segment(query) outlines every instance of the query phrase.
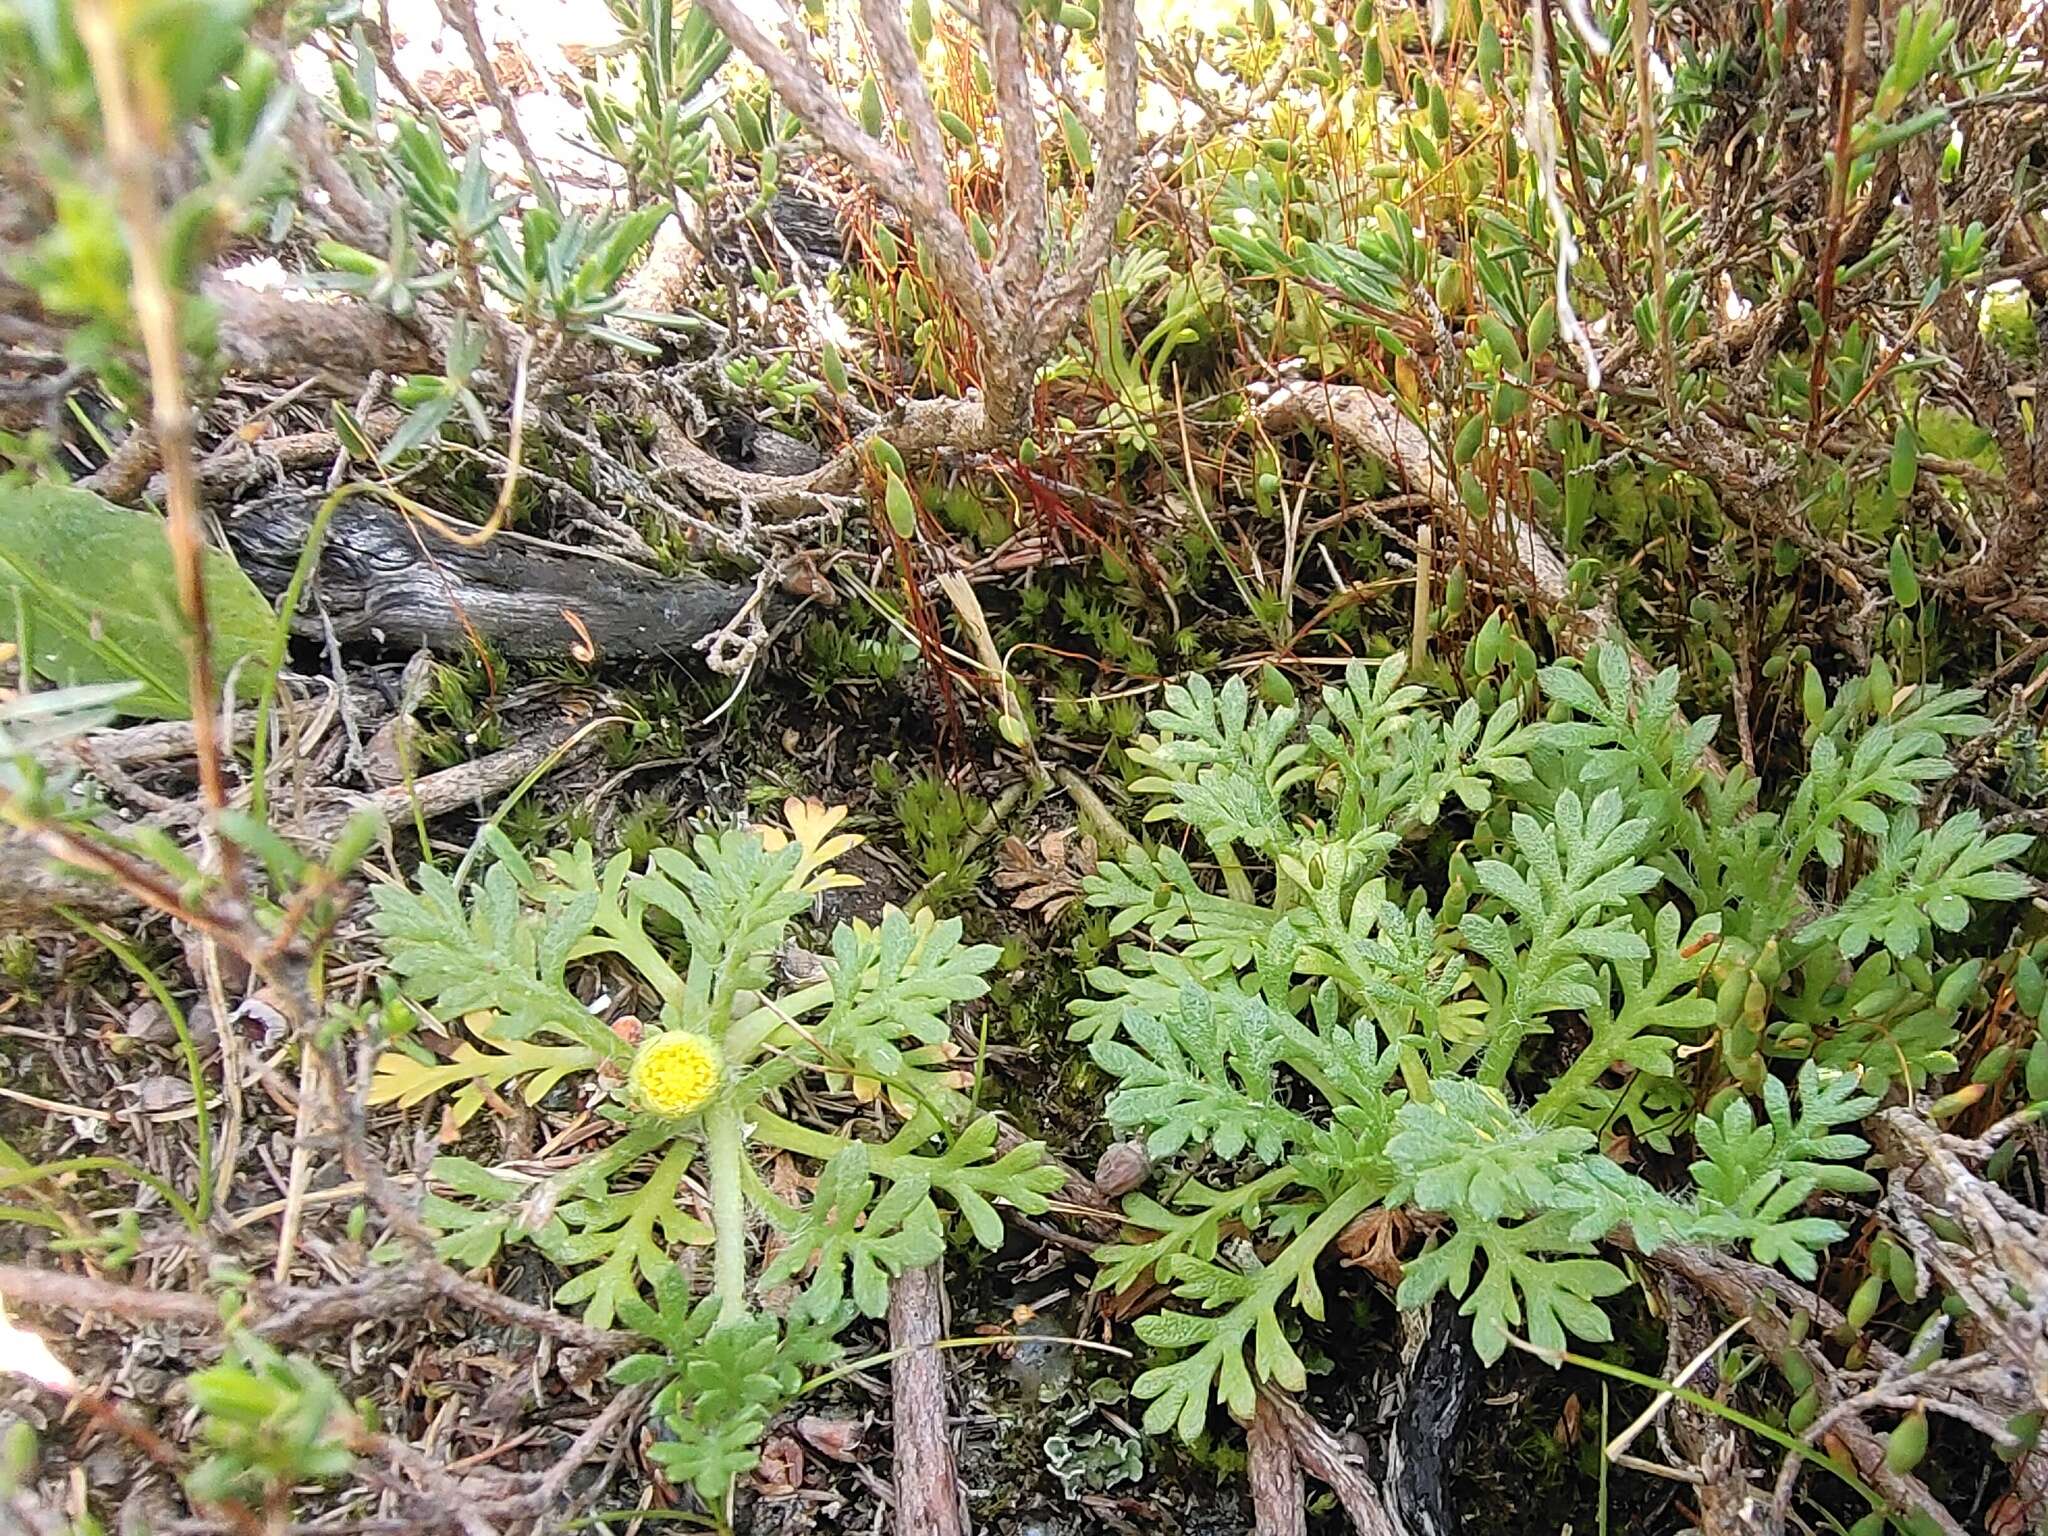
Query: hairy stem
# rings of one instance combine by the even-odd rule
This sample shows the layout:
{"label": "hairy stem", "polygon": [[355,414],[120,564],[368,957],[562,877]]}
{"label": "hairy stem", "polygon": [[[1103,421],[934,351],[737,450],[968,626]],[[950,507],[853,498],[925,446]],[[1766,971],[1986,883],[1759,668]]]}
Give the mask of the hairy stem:
{"label": "hairy stem", "polygon": [[723,1326],[741,1320],[746,1312],[746,1227],[743,1177],[745,1156],[739,1106],[728,1088],[704,1113],[705,1152],[712,1200],[714,1235],[714,1288],[720,1299],[719,1324]]}

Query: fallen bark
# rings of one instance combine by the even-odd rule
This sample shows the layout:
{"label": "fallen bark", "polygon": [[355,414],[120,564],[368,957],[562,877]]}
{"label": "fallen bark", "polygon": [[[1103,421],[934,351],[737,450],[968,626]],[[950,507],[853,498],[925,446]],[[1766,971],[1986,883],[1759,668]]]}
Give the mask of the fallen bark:
{"label": "fallen bark", "polygon": [[[295,632],[375,643],[406,652],[425,646],[445,653],[467,650],[482,641],[506,656],[540,658],[574,655],[581,660],[680,657],[731,620],[752,589],[701,578],[667,578],[613,557],[568,553],[516,534],[502,532],[481,545],[460,544],[371,499],[357,496],[335,510],[310,589],[315,601],[295,620]],[[236,507],[224,523],[229,540],[256,586],[275,599],[287,588],[320,504],[310,496],[285,492]]]}
{"label": "fallen bark", "polygon": [[943,1356],[931,1346],[944,1336],[944,1289],[940,1266],[932,1265],[906,1271],[892,1284],[889,1308],[890,1342],[896,1357],[891,1367],[894,1446],[893,1469],[895,1527],[900,1536],[966,1536],[967,1530],[951,1439]]}

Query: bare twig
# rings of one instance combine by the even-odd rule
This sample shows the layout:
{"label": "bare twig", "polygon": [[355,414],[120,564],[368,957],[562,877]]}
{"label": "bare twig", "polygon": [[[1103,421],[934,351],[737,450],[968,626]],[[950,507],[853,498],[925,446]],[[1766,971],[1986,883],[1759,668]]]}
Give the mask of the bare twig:
{"label": "bare twig", "polygon": [[497,75],[478,20],[473,0],[436,0],[442,19],[462,37],[484,93],[499,115],[501,130],[512,144],[526,172],[531,192],[542,207],[552,210],[558,206],[552,186],[533,151],[519,119],[516,107]]}
{"label": "bare twig", "polygon": [[[168,480],[167,528],[180,602],[191,630],[185,648],[201,796],[210,813],[218,813],[228,803],[224,756],[220,742],[203,561],[204,540],[193,456],[193,428],[184,388],[178,307],[165,264],[163,231],[156,198],[150,127],[138,114],[131,92],[119,9],[106,0],[83,0],[77,10],[77,26],[91,63],[130,263],[132,300],[147,356],[154,432]],[[231,842],[220,844],[221,869],[231,889],[239,897],[239,856]]]}
{"label": "bare twig", "polygon": [[[783,34],[798,40],[794,53],[772,41],[738,0],[704,0],[705,8],[802,121],[866,183],[908,217],[951,300],[958,305],[979,343],[983,398],[958,413],[944,447],[986,448],[1015,437],[1024,419],[1039,364],[1063,340],[1105,267],[1115,227],[1136,175],[1137,28],[1132,0],[1104,0],[1098,30],[1106,81],[1094,190],[1063,267],[1048,273],[1040,250],[1046,226],[1046,191],[1020,15],[1002,0],[986,0],[980,16],[1003,132],[1004,238],[992,271],[984,268],[952,197],[944,135],[899,7],[887,0],[862,0],[860,8],[879,76],[904,123],[908,153],[862,132],[802,41],[802,28],[785,23]],[[845,477],[805,489],[845,491]]]}

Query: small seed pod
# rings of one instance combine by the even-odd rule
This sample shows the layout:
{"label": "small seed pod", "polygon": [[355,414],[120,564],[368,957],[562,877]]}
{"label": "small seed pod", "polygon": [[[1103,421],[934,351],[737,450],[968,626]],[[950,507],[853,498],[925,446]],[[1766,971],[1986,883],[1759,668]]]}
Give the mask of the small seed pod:
{"label": "small seed pod", "polygon": [[1152,1165],[1141,1141],[1131,1140],[1111,1144],[1100,1157],[1094,1173],[1094,1182],[1099,1192],[1106,1198],[1115,1198],[1128,1193],[1145,1183],[1150,1177]]}

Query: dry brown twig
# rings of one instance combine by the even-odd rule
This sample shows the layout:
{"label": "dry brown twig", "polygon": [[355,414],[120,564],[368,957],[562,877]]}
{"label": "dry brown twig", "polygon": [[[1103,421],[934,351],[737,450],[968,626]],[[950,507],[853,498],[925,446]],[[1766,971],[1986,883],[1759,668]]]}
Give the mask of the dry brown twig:
{"label": "dry brown twig", "polygon": [[1262,1391],[1258,1397],[1253,1414],[1246,1427],[1248,1452],[1247,1474],[1253,1500],[1256,1536],[1307,1536],[1304,1474],[1276,1396]]}
{"label": "dry brown twig", "polygon": [[1260,1409],[1284,1433],[1301,1468],[1332,1489],[1359,1536],[1403,1536],[1357,1457],[1289,1395],[1269,1386],[1259,1388]]}
{"label": "dry brown twig", "polygon": [[531,192],[541,205],[552,210],[557,204],[552,184],[540,164],[523,129],[515,105],[499,79],[492,62],[491,51],[482,34],[474,0],[436,0],[441,18],[462,38],[483,91],[499,116],[501,131],[514,148],[526,172]]}
{"label": "dry brown twig", "polygon": [[[191,630],[187,646],[188,678],[201,795],[209,813],[218,813],[228,802],[223,752],[220,741],[203,565],[204,542],[193,454],[193,425],[184,385],[178,307],[165,264],[165,241],[155,184],[149,126],[138,113],[129,80],[120,9],[103,0],[85,0],[77,9],[77,27],[91,64],[132,272],[132,300],[147,356],[153,430],[168,480],[167,531],[180,602]],[[240,896],[238,853],[224,841],[218,853],[230,894]]]}
{"label": "dry brown twig", "polygon": [[[1796,1353],[1809,1369],[1820,1392],[1823,1411],[1860,1388],[1829,1357],[1821,1340],[1844,1325],[1843,1313],[1822,1296],[1777,1271],[1731,1253],[1716,1252],[1686,1244],[1666,1244],[1648,1260],[1654,1269],[1681,1279],[1729,1316],[1747,1316],[1752,1337],[1773,1358]],[[1885,1459],[1885,1443],[1864,1421],[1859,1412],[1847,1412],[1830,1426],[1859,1473],[1897,1509],[1919,1512],[1946,1536],[1962,1536],[1962,1526],[1916,1475],[1892,1471]],[[1897,1367],[1900,1357],[1880,1340],[1865,1341],[1869,1364],[1882,1372]],[[1811,1326],[1797,1324],[1802,1313]]]}

